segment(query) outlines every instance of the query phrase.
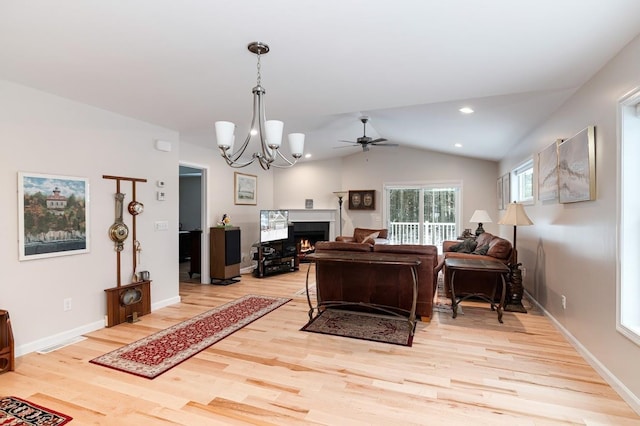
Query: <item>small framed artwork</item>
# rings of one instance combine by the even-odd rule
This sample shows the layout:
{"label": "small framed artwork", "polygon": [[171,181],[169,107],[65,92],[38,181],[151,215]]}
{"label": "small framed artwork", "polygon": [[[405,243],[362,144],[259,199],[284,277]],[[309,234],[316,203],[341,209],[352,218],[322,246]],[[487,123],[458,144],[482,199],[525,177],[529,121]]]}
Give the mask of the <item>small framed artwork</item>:
{"label": "small framed artwork", "polygon": [[542,201],[557,200],[558,196],[558,145],[562,140],[559,139],[538,154],[538,199]]}
{"label": "small framed artwork", "polygon": [[305,209],[313,209],[313,199],[305,199]]}
{"label": "small framed artwork", "polygon": [[349,190],[349,203],[348,205],[350,210],[375,210],[375,190],[363,190],[353,191]]}
{"label": "small framed artwork", "polygon": [[502,210],[504,209],[503,190],[503,186],[502,188],[503,183],[502,180],[503,180],[502,176],[497,179],[497,204],[498,210]]}
{"label": "small framed artwork", "polygon": [[59,256],[80,254],[89,252],[89,217],[89,182],[87,178],[56,175],[18,172],[18,224],[19,260],[29,260]]}
{"label": "small framed artwork", "polygon": [[574,136],[561,142],[558,147],[558,190],[560,203],[567,203],[596,200],[595,150],[595,126],[589,126]]}
{"label": "small framed artwork", "polygon": [[508,205],[511,201],[510,202],[511,194],[510,173],[505,173],[502,177],[503,200],[503,209],[506,209]]}
{"label": "small framed artwork", "polygon": [[235,172],[234,173],[234,203],[237,205],[257,205],[257,176]]}

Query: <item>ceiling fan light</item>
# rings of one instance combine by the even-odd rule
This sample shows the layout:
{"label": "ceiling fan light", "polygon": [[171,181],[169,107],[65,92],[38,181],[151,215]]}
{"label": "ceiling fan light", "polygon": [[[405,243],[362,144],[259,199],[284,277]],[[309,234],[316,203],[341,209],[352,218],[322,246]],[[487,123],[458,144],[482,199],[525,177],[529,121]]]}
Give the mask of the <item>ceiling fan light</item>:
{"label": "ceiling fan light", "polygon": [[299,158],[303,155],[305,135],[302,133],[292,133],[288,135],[289,145],[292,154],[295,158]]}
{"label": "ceiling fan light", "polygon": [[281,146],[283,129],[284,123],[278,120],[267,120],[265,123],[266,139],[268,147],[272,149],[277,149]]}
{"label": "ceiling fan light", "polygon": [[225,121],[216,121],[215,124],[217,142],[217,146],[226,150],[233,146],[234,138],[235,125],[233,122]]}

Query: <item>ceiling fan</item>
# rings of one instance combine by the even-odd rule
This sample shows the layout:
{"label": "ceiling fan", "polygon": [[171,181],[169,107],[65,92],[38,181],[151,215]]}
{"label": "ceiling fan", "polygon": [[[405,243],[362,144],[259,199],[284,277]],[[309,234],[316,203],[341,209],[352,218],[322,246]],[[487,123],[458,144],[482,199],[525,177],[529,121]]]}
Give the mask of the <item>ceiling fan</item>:
{"label": "ceiling fan", "polygon": [[[369,120],[369,116],[363,116],[359,118],[363,125],[363,136],[358,138],[354,143],[354,141],[340,140],[340,142],[348,143],[352,145],[361,145],[363,152],[369,151],[369,145],[376,146],[399,146],[395,143],[383,143],[388,140],[384,138],[371,139],[373,138],[366,136],[366,125]],[[343,148],[341,147],[335,147],[338,148]]]}

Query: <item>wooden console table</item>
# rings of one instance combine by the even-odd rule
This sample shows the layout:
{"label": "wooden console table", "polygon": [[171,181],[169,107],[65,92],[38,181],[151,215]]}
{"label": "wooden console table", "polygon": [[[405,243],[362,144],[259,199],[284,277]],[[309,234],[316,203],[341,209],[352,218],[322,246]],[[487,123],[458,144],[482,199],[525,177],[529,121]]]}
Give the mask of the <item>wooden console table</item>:
{"label": "wooden console table", "polygon": [[[317,306],[314,308],[309,295],[309,273],[311,269],[311,264],[330,263],[344,263],[346,268],[350,264],[368,264],[398,266],[403,266],[411,269],[413,296],[411,309],[408,313],[408,322],[412,335],[414,330],[416,315],[416,310],[418,287],[417,268],[421,262],[417,256],[391,253],[353,252],[317,252],[306,255],[305,260],[309,260],[309,267],[307,271],[305,284],[307,300],[309,307],[309,320],[312,321],[314,310],[319,315],[322,309],[334,306],[344,306],[353,305],[366,307],[381,311],[394,316],[405,317],[397,312],[399,310],[406,311],[397,307],[376,304],[359,301],[347,301],[343,300],[335,301],[326,301],[320,300],[321,296],[319,289],[319,284],[316,276],[316,282],[318,298]],[[390,285],[398,284],[391,282]]]}
{"label": "wooden console table", "polygon": [[503,324],[502,317],[506,291],[506,284],[504,276],[511,271],[503,262],[486,260],[459,258],[447,258],[445,261],[445,267],[451,271],[451,281],[450,279],[452,306],[452,317],[457,318],[457,305],[469,297],[477,297],[489,302],[493,311],[495,306],[494,300],[497,288],[498,278],[497,276],[491,297],[482,293],[474,293],[468,294],[458,300],[455,293],[455,276],[457,271],[471,271],[498,275],[501,281],[502,285],[500,302],[496,309],[498,314],[498,321]]}

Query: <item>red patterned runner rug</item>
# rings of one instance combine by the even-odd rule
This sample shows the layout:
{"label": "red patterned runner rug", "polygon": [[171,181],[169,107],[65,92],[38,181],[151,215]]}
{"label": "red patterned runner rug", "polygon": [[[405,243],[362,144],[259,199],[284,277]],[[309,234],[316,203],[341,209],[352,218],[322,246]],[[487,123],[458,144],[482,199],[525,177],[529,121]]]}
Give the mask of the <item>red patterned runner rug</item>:
{"label": "red patterned runner rug", "polygon": [[156,333],[94,359],[89,362],[108,367],[150,379],[154,378],[247,325],[291,300],[290,298],[282,298],[252,295],[247,295],[210,310],[162,331]]}
{"label": "red patterned runner rug", "polygon": [[0,398],[0,425],[15,426],[25,426],[29,425],[38,426],[59,426],[67,423],[73,418],[17,397],[10,396]]}

